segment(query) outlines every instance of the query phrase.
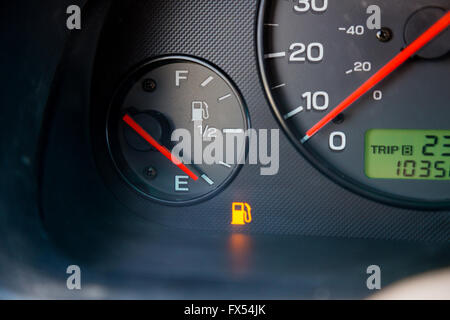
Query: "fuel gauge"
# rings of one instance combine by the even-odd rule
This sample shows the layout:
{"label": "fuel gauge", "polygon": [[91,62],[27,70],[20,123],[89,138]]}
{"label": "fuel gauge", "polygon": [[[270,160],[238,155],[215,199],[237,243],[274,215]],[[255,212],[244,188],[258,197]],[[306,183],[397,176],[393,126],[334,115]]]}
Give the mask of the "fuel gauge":
{"label": "fuel gauge", "polygon": [[[195,58],[180,56],[172,56],[157,59],[143,65],[132,72],[121,85],[114,98],[109,111],[107,129],[109,150],[115,165],[122,178],[136,191],[151,199],[168,204],[185,204],[201,200],[211,196],[225,187],[237,173],[245,155],[246,144],[245,133],[249,125],[246,109],[238,91],[220,70]],[[191,139],[186,145],[191,146],[188,151],[183,150],[177,154],[172,151],[178,142],[172,137],[177,129],[183,129]],[[223,154],[220,160],[212,162],[204,161],[203,152],[214,141],[219,142],[220,149],[214,152]],[[231,150],[225,147],[224,137],[230,132],[243,137]],[[227,161],[227,152],[233,152],[233,161]],[[200,148],[201,160],[193,156]]]}

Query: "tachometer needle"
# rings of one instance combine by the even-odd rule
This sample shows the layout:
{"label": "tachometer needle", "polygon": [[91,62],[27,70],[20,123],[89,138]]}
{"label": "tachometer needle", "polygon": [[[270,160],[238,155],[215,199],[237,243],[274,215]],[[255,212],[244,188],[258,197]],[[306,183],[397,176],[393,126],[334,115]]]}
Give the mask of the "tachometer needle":
{"label": "tachometer needle", "polygon": [[123,118],[124,122],[128,124],[134,131],[151,145],[161,153],[174,164],[184,172],[191,178],[195,181],[198,181],[198,176],[195,174],[188,168],[165,147],[161,145],[147,132],[131,117],[126,113]]}
{"label": "tachometer needle", "polygon": [[346,109],[367,92],[397,69],[412,56],[447,28],[450,24],[450,10],[445,15],[434,24],[413,42],[409,45],[377,72],[358,88],[329,113],[311,128],[307,132],[301,141],[303,144],[307,141],[337,116]]}

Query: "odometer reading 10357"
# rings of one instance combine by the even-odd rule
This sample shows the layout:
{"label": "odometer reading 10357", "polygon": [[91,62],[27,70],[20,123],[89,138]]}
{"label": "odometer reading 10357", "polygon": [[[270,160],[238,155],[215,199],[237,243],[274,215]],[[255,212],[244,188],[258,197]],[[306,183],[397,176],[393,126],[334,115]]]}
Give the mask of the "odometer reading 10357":
{"label": "odometer reading 10357", "polygon": [[436,180],[450,180],[450,130],[397,130],[373,129],[366,132],[365,169],[366,174],[369,178],[390,179],[413,179]]}
{"label": "odometer reading 10357", "polygon": [[450,0],[413,0],[403,1],[379,0],[261,0],[258,25],[258,58],[262,79],[269,103],[283,128],[300,153],[322,172],[346,188],[373,199],[390,204],[423,209],[450,209],[450,74]]}

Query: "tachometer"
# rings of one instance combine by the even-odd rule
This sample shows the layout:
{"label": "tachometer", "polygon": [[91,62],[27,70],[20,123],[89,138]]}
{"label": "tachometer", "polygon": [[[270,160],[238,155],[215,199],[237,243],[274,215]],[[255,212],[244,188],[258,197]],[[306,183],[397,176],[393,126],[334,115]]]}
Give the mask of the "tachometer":
{"label": "tachometer", "polygon": [[450,16],[448,0],[375,1],[348,0],[342,1],[320,0],[262,0],[258,28],[258,51],[262,77],[268,98],[281,124],[302,153],[317,167],[343,185],[364,195],[394,204],[428,208],[449,207],[450,201]]}

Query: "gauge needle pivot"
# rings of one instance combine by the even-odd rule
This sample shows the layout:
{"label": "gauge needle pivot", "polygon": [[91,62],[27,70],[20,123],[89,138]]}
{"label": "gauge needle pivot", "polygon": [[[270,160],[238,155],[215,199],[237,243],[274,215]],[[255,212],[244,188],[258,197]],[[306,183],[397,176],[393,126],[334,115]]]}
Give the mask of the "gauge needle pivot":
{"label": "gauge needle pivot", "polygon": [[310,129],[307,132],[300,142],[304,143],[307,141],[337,116],[350,106],[362,96],[401,66],[404,63],[412,56],[426,45],[447,28],[450,24],[450,10],[448,12],[420,36],[403,50],[383,67],[352,93],[337,106]]}
{"label": "gauge needle pivot", "polygon": [[125,114],[122,120],[126,123],[140,136],[156,149],[191,178],[195,181],[198,181],[198,176],[194,173],[188,168],[165,147],[160,144],[147,132],[129,115]]}

